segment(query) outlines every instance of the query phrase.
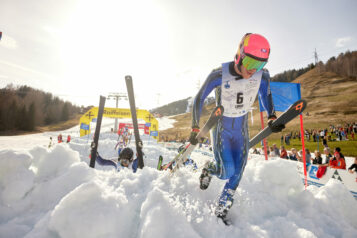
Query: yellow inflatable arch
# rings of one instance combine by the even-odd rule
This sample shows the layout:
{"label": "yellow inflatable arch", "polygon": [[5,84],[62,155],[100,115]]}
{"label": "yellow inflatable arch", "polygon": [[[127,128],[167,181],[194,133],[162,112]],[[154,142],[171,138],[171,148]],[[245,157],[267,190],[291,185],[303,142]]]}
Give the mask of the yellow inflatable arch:
{"label": "yellow inflatable arch", "polygon": [[[137,109],[136,114],[137,112],[137,118],[139,119],[143,119],[148,126],[149,126],[150,134],[153,137],[157,140],[159,139],[158,125],[158,121],[156,119],[149,111],[145,110]],[[98,112],[98,107],[93,107],[82,116],[79,123],[80,125],[80,136],[84,136],[90,134],[90,122],[92,122],[92,120],[97,118]],[[131,118],[131,114],[130,109],[114,108],[104,108],[103,115],[103,117],[112,118]]]}

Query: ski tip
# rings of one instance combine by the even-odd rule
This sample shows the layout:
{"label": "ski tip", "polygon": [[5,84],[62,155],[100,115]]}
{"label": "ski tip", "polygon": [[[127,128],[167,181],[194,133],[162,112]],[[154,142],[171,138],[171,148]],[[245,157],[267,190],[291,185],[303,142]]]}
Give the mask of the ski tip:
{"label": "ski tip", "polygon": [[301,113],[305,109],[307,105],[307,101],[303,99],[299,99],[301,100],[296,101],[292,106],[295,110],[300,112]]}
{"label": "ski tip", "polygon": [[222,116],[224,111],[224,107],[220,105],[221,106],[217,106],[213,111],[212,114],[214,114],[216,116]]}

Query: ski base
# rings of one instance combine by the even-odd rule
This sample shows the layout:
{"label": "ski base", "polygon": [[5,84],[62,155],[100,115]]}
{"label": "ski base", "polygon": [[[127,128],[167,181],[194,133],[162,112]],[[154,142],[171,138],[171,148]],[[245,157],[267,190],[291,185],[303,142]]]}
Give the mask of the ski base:
{"label": "ski base", "polygon": [[[273,121],[272,126],[277,125],[283,124],[285,125],[303,112],[307,105],[307,102],[302,99],[297,101],[293,104],[282,114],[275,120]],[[272,129],[268,126],[267,126],[260,132],[254,137],[249,141],[249,148],[251,148],[267,137],[273,133]]]}
{"label": "ski base", "polygon": [[[210,130],[210,129],[214,127],[223,114],[223,110],[224,110],[222,106],[217,106],[212,112],[209,118],[196,137],[198,141],[206,135]],[[174,168],[170,171],[174,174],[185,161],[189,155],[190,155],[197,145],[188,144],[186,148],[178,154],[172,162],[171,164],[176,163],[175,164]]]}

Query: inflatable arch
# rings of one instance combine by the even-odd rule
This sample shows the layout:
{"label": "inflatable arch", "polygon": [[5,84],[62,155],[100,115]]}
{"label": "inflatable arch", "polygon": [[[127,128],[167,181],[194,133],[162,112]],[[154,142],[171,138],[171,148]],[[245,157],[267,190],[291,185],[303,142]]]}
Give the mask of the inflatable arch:
{"label": "inflatable arch", "polygon": [[[156,119],[149,111],[145,110],[137,109],[136,114],[137,112],[137,118],[139,119],[143,119],[149,128],[150,132],[149,132],[151,136],[155,138],[157,140],[159,139],[158,126],[158,122]],[[93,107],[82,116],[79,123],[80,125],[80,136],[84,136],[90,134],[90,122],[95,121],[97,117],[98,113],[98,107]],[[103,117],[112,118],[131,118],[131,114],[130,109],[114,108],[104,108],[103,115]]]}

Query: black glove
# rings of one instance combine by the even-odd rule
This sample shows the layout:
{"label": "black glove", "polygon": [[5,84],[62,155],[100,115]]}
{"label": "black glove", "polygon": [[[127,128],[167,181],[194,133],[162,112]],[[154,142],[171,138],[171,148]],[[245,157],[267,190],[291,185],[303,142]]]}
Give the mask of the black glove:
{"label": "black glove", "polygon": [[200,131],[198,127],[194,127],[194,129],[193,127],[190,135],[189,141],[192,145],[196,145],[198,143],[198,139],[196,138],[199,132]]}
{"label": "black glove", "polygon": [[274,124],[274,119],[275,121],[276,117],[275,118],[271,117],[268,121],[268,125],[271,129],[273,133],[281,132],[285,127],[285,125],[283,124]]}

